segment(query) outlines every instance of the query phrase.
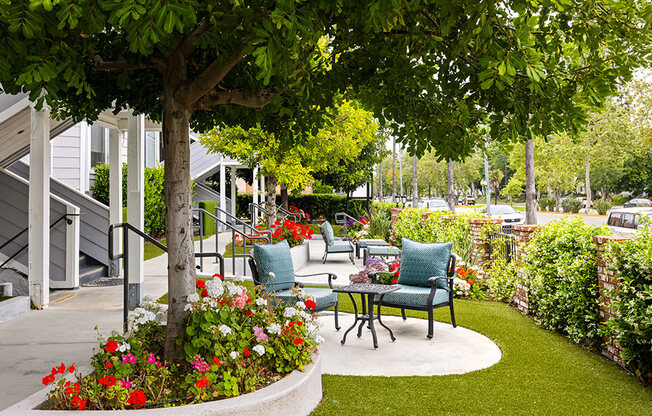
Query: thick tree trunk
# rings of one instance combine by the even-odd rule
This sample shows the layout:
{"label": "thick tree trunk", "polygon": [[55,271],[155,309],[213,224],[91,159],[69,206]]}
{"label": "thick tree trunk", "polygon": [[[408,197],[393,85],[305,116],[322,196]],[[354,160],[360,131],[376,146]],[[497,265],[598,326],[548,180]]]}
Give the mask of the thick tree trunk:
{"label": "thick tree trunk", "polygon": [[393,166],[392,171],[393,176],[392,177],[392,200],[393,202],[397,202],[396,197],[396,140],[394,136],[392,139],[392,162]]}
{"label": "thick tree trunk", "polygon": [[267,185],[267,201],[268,219],[267,217],[268,225],[270,229],[276,220],[275,214],[276,210],[276,195],[277,179],[275,175],[271,174],[267,176],[266,187]]}
{"label": "thick tree trunk", "polygon": [[450,211],[455,211],[455,206],[454,183],[454,178],[453,161],[449,159],[447,166],[447,189],[446,202],[448,206]]}
{"label": "thick tree trunk", "polygon": [[289,207],[288,202],[288,191],[285,185],[281,185],[281,203],[282,207],[286,210],[288,210]]}
{"label": "thick tree trunk", "polygon": [[526,195],[526,224],[530,224],[534,225],[537,224],[536,209],[537,211],[536,193],[534,163],[534,147],[533,140],[531,139],[525,143],[525,165],[526,187],[525,191]]}
{"label": "thick tree trunk", "polygon": [[588,159],[586,163],[585,178],[585,185],[587,198],[586,202],[585,213],[589,214],[589,210],[592,202],[591,190],[590,186],[590,162]]}
{"label": "thick tree trunk", "polygon": [[413,156],[412,165],[412,182],[413,206],[415,209],[418,205],[419,199],[418,191],[417,174],[417,162],[418,160],[416,155]]}
{"label": "thick tree trunk", "polygon": [[162,124],[165,160],[166,233],[168,252],[168,310],[164,357],[167,362],[179,360],[180,348],[176,343],[177,338],[182,334],[187,313],[184,309],[189,295],[195,292],[195,266],[191,195],[189,122],[191,113],[180,104],[170,98],[164,103],[163,126]]}

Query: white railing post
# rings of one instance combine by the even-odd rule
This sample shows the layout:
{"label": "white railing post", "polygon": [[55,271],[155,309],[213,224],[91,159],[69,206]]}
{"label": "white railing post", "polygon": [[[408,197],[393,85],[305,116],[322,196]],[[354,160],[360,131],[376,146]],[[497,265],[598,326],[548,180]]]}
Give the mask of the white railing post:
{"label": "white railing post", "polygon": [[[135,116],[130,112],[128,118],[128,154],[127,158],[128,164],[127,221],[133,226],[144,232],[144,166],[145,122],[144,115]],[[129,273],[129,308],[133,309],[141,302],[144,292],[144,252],[142,238],[134,233],[129,233],[128,239]]]}

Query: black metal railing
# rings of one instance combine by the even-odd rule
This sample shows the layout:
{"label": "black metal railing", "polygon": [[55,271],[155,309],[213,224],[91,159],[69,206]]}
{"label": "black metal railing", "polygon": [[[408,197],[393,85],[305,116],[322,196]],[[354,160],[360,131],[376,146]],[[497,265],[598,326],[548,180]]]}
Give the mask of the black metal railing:
{"label": "black metal railing", "polygon": [[338,212],[336,213],[335,214],[335,223],[341,225],[345,225],[349,222],[357,223],[361,225],[365,225],[363,223],[356,218],[355,218],[344,212]]}
{"label": "black metal railing", "polygon": [[[227,229],[231,231],[232,237],[231,253],[232,255],[232,271],[235,275],[236,267],[236,259],[247,257],[247,249],[253,248],[253,245],[248,245],[247,240],[263,240],[270,244],[271,242],[271,232],[265,230],[264,233],[269,233],[268,236],[255,236],[249,235],[244,231],[239,230],[236,226],[224,221],[217,216],[201,208],[196,208],[192,211],[199,213],[200,229],[200,241],[203,241],[203,217],[206,215],[213,219],[217,224],[221,224]],[[236,235],[242,236],[243,240],[243,254],[236,253]],[[243,274],[246,274],[246,261],[243,261]],[[259,231],[249,225],[247,226],[252,228],[255,232],[260,233]],[[216,233],[216,250],[217,248],[218,236]],[[200,250],[203,246],[203,243],[200,243]]]}
{"label": "black metal railing", "polygon": [[[128,287],[129,281],[129,266],[128,250],[129,246],[128,237],[128,232],[132,232],[161,249],[167,253],[168,251],[167,247],[155,239],[128,223],[119,223],[115,224],[111,224],[108,231],[109,255],[110,260],[115,261],[123,258],[123,271],[124,275],[123,284],[123,329],[125,333],[128,329],[129,293]],[[224,276],[224,258],[219,252],[202,252],[200,248],[200,253],[195,253],[195,257],[201,259],[205,257],[215,257],[220,263],[220,274]],[[119,254],[114,253],[114,230],[119,228],[123,229],[122,242],[123,240],[123,252]]]}
{"label": "black metal railing", "polygon": [[256,218],[260,218],[265,213],[267,219],[270,216],[279,219],[278,212],[273,213],[264,206],[258,204],[251,202],[253,203],[249,203],[248,208],[251,216],[252,224]]}
{"label": "black metal railing", "polygon": [[[70,214],[68,213],[63,215],[51,224],[49,228],[51,229],[57,225],[57,224],[65,219],[67,224],[71,225],[73,220],[68,217],[74,216],[78,216],[80,214]],[[1,269],[3,267],[12,260],[19,254],[23,251],[28,248],[29,242],[22,246],[15,252],[4,261],[0,266]],[[26,227],[18,233],[4,243],[0,246],[0,250],[7,246],[14,241],[23,234],[28,231],[29,227]]]}
{"label": "black metal railing", "polygon": [[510,263],[514,257],[516,249],[515,235],[503,232],[495,232],[488,232],[489,248],[489,255],[491,260],[499,257],[503,257],[507,263]]}
{"label": "black metal railing", "polygon": [[287,210],[281,206],[277,206],[277,214],[280,212],[285,217],[292,217],[294,222],[300,222],[302,218],[302,214],[300,213],[290,212],[292,211]]}

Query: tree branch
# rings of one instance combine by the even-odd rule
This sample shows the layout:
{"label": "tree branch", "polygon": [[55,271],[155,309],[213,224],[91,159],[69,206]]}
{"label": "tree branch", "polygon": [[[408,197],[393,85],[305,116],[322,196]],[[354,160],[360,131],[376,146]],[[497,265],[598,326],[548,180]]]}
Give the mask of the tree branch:
{"label": "tree branch", "polygon": [[213,89],[233,68],[243,57],[242,50],[234,56],[226,60],[226,64],[224,67],[221,60],[214,60],[207,68],[190,83],[183,84],[174,94],[175,98],[187,106],[192,104],[196,101],[203,97]]}
{"label": "tree branch", "polygon": [[232,104],[257,109],[261,109],[279,95],[284,91],[277,92],[272,89],[266,89],[250,96],[245,96],[243,91],[235,89],[231,90],[217,89],[213,89],[201,98],[195,101],[192,107],[195,110],[207,110],[216,105]]}
{"label": "tree branch", "polygon": [[124,70],[132,70],[153,68],[153,65],[132,63],[124,60],[122,61],[105,61],[97,54],[92,57],[94,64],[95,69],[100,70],[104,70],[108,71],[117,70],[117,71]]}
{"label": "tree branch", "polygon": [[213,27],[213,24],[207,21],[204,21],[200,24],[188,35],[183,40],[180,48],[184,56],[188,56],[196,49],[195,42],[197,39]]}

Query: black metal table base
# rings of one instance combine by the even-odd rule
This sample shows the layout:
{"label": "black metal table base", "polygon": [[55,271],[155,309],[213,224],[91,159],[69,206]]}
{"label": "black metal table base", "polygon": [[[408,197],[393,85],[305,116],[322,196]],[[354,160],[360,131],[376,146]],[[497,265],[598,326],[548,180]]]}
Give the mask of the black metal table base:
{"label": "black metal table base", "polygon": [[392,330],[383,323],[382,324],[381,311],[382,300],[385,295],[381,293],[378,304],[377,315],[375,316],[373,312],[374,294],[370,294],[360,293],[362,306],[362,314],[358,314],[358,309],[352,293],[348,293],[354,306],[355,318],[354,323],[347,329],[342,338],[341,345],[345,345],[347,334],[357,326],[358,326],[357,336],[360,338],[362,335],[362,329],[365,322],[367,323],[367,327],[371,330],[374,348],[378,348],[377,336],[375,328],[374,321],[378,319],[378,323],[388,331],[393,342],[395,339]]}

